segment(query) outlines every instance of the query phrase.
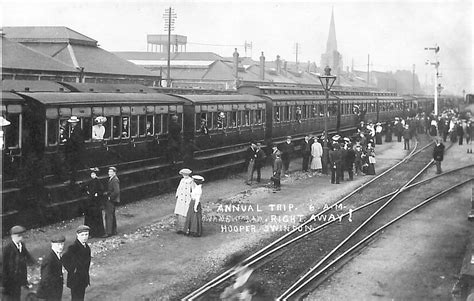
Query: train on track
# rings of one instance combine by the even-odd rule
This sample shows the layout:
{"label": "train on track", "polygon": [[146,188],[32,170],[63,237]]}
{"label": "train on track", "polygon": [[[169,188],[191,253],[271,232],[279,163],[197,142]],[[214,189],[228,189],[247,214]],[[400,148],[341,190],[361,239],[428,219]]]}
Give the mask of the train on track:
{"label": "train on track", "polygon": [[[397,116],[412,116],[423,110],[431,112],[433,108],[433,97],[417,96],[400,97],[396,93],[334,87],[327,100],[323,88],[314,87],[241,85],[236,92],[208,91],[191,89],[153,88],[137,85],[88,84],[42,81],[24,81],[2,80],[2,116],[11,123],[4,127],[2,188],[4,229],[8,229],[14,221],[27,225],[48,223],[76,216],[85,197],[79,188],[72,188],[64,182],[62,175],[66,174],[64,158],[65,144],[69,129],[67,120],[76,115],[84,135],[84,149],[81,162],[83,167],[79,172],[80,179],[88,180],[88,167],[98,166],[102,168],[113,165],[118,167],[124,199],[128,201],[167,190],[176,185],[176,169],[183,166],[182,161],[176,166],[171,166],[168,161],[168,128],[172,116],[177,116],[178,123],[182,129],[182,154],[192,148],[195,161],[199,163],[193,167],[203,174],[215,175],[217,170],[223,170],[242,165],[246,146],[251,141],[261,141],[266,145],[283,141],[288,134],[297,140],[308,134],[319,134],[324,130],[326,102],[328,117],[327,121],[329,133],[352,133],[361,119],[367,122],[387,122]],[[100,116],[106,118],[103,139],[93,139],[94,120]]]}

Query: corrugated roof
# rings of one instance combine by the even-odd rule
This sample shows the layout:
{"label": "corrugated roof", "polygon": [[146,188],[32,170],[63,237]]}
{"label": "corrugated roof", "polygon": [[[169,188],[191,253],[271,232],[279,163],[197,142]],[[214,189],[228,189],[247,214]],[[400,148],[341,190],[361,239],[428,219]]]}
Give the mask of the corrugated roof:
{"label": "corrugated roof", "polygon": [[51,42],[56,43],[64,42],[74,44],[80,44],[93,46],[97,46],[97,41],[75,31],[67,27],[57,26],[32,26],[20,27],[14,26],[16,27],[3,27],[3,32],[8,39],[23,43]]}
{"label": "corrugated roof", "polygon": [[85,104],[83,105],[104,104],[157,104],[161,103],[174,104],[181,104],[185,102],[181,99],[170,95],[159,93],[78,93],[74,92],[64,93],[39,92],[33,93],[27,93],[23,92],[18,94],[26,96],[36,100],[44,104],[71,104],[78,105]]}
{"label": "corrugated roof", "polygon": [[21,44],[12,41],[2,36],[2,45],[0,54],[2,57],[2,69],[6,68],[30,70],[53,71],[73,72],[77,73],[76,69],[69,65],[67,65],[60,61],[38,52]]}
{"label": "corrugated roof", "polygon": [[2,91],[15,91],[22,92],[26,91],[25,88],[28,88],[30,92],[55,92],[63,91],[71,91],[67,88],[54,81],[34,80],[12,80],[6,79],[1,82],[2,87]]}

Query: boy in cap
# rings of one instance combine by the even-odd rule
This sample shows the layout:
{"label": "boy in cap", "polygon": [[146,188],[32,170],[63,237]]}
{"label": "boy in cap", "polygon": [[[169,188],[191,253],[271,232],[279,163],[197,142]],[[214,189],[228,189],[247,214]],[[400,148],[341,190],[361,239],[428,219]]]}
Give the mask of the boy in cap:
{"label": "boy in cap", "polygon": [[280,191],[281,189],[281,182],[280,180],[282,168],[282,164],[281,153],[278,149],[276,145],[274,145],[272,149],[273,167],[273,173],[271,178],[274,184],[274,191]]}
{"label": "boy in cap", "polygon": [[91,250],[87,243],[90,228],[85,225],[80,225],[76,231],[76,239],[73,244],[68,247],[62,258],[62,262],[68,273],[67,281],[67,285],[71,290],[71,300],[84,300],[85,292],[86,287],[90,285],[89,271],[91,259]]}
{"label": "boy in cap", "polygon": [[36,293],[37,297],[43,299],[50,301],[58,301],[62,300],[63,284],[63,277],[61,257],[64,246],[65,239],[64,235],[56,235],[51,238],[51,252],[46,256],[41,265],[41,278],[38,289]]}
{"label": "boy in cap", "polygon": [[11,236],[11,241],[3,248],[3,274],[2,276],[5,300],[20,300],[21,296],[21,286],[28,286],[27,277],[27,264],[34,264],[36,263],[35,259],[31,256],[23,242],[23,233],[27,230],[23,227],[18,225],[11,228],[10,232]]}

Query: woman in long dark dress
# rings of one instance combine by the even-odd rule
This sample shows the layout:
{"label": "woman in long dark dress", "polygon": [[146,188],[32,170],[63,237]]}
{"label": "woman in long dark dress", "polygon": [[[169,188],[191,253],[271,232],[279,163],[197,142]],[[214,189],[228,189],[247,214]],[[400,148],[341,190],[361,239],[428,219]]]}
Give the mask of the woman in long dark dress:
{"label": "woman in long dark dress", "polygon": [[376,164],[375,155],[375,151],[372,145],[370,144],[369,144],[367,149],[368,163],[367,171],[367,175],[375,175],[375,162]]}
{"label": "woman in long dark dress", "polygon": [[202,184],[204,181],[204,177],[197,175],[192,176],[195,183],[195,187],[194,185],[191,192],[191,201],[189,205],[187,214],[184,228],[187,234],[191,236],[200,237],[202,234],[202,212],[201,201],[200,201],[202,193]]}
{"label": "woman in long dark dress", "polygon": [[105,235],[105,232],[102,214],[102,203],[104,192],[104,187],[97,175],[100,169],[96,168],[91,168],[91,180],[87,184],[86,188],[86,192],[88,195],[88,201],[87,206],[85,211],[84,224],[90,227],[89,235],[92,237],[101,237]]}

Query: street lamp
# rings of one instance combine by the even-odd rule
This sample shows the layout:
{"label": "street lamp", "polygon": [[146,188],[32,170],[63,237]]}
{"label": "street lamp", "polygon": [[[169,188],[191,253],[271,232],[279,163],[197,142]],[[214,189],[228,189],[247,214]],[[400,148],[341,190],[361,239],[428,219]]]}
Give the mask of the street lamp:
{"label": "street lamp", "polygon": [[324,126],[325,134],[324,146],[327,146],[328,140],[328,110],[329,92],[331,89],[333,85],[336,80],[337,76],[333,75],[331,75],[331,68],[327,65],[324,70],[324,75],[321,75],[318,77],[320,81],[323,88],[324,88],[326,97],[325,112]]}

